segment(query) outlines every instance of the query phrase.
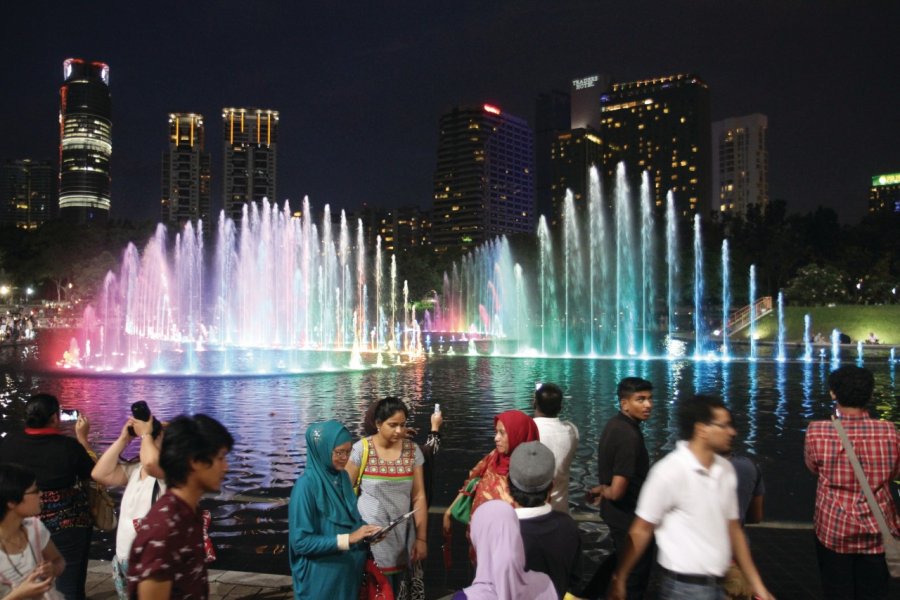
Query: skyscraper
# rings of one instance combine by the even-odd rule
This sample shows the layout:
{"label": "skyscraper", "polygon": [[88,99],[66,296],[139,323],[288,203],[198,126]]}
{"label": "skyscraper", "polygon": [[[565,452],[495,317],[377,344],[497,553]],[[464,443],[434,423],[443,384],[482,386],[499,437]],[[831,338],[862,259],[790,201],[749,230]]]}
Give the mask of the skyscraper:
{"label": "skyscraper", "polygon": [[64,60],[64,82],[60,89],[60,110],[59,114],[60,136],[59,201],[60,217],[77,222],[105,221],[108,217],[110,206],[110,160],[112,151],[111,130],[111,98],[109,88],[109,67],[105,63],[75,58]]}
{"label": "skyscraper", "polygon": [[558,134],[551,149],[552,214],[546,215],[555,225],[561,217],[567,190],[572,191],[576,209],[582,211],[586,205],[589,185],[589,170],[591,166],[601,167],[602,153],[602,143],[596,132],[589,128],[579,128]]}
{"label": "skyscraper", "polygon": [[58,178],[55,166],[49,161],[40,161],[28,159],[8,160],[0,169],[0,225],[9,225],[24,229],[34,229],[55,216],[57,208]]}
{"label": "skyscraper", "polygon": [[222,115],[225,147],[224,156],[224,211],[238,223],[241,218],[243,207],[247,202],[259,202],[264,198],[277,203],[276,190],[276,176],[277,140],[279,113],[273,110],[246,108],[225,108]]}
{"label": "skyscraper", "polygon": [[162,179],[161,214],[163,222],[180,225],[188,221],[196,222],[199,218],[208,223],[210,215],[210,155],[204,151],[205,141],[205,127],[202,115],[193,113],[170,113],[168,120],[169,145],[162,158]]}
{"label": "skyscraper", "polygon": [[769,201],[768,184],[767,116],[760,114],[752,114],[747,116],[730,118],[712,123],[712,145],[713,209],[725,214],[745,215],[749,206],[755,205],[764,210]]}
{"label": "skyscraper", "polygon": [[639,182],[641,171],[649,171],[654,201],[660,210],[664,205],[667,192],[673,190],[676,210],[682,217],[699,213],[704,216],[710,212],[710,161],[711,130],[708,86],[697,75],[679,74],[637,81],[613,84],[609,92],[601,96],[602,119],[600,136],[604,144],[604,172],[609,181],[613,179],[618,162],[623,161],[633,184]]}
{"label": "skyscraper", "polygon": [[549,218],[553,208],[552,177],[551,157],[554,143],[560,133],[570,130],[571,99],[568,93],[557,90],[539,94],[535,108],[535,158],[536,210],[538,215],[545,215]]}
{"label": "skyscraper", "polygon": [[892,173],[873,176],[871,182],[869,204],[869,213],[900,213],[900,173]]}
{"label": "skyscraper", "polygon": [[432,243],[436,252],[458,249],[465,250],[497,235],[509,233],[532,233],[535,225],[535,206],[533,172],[533,133],[523,119],[503,112],[497,107],[486,104],[480,107],[458,107],[441,117],[437,163],[434,180]]}
{"label": "skyscraper", "polygon": [[571,129],[589,129],[599,130],[602,119],[601,100],[602,94],[609,90],[610,82],[610,76],[602,74],[595,74],[572,80],[570,92],[571,98]]}

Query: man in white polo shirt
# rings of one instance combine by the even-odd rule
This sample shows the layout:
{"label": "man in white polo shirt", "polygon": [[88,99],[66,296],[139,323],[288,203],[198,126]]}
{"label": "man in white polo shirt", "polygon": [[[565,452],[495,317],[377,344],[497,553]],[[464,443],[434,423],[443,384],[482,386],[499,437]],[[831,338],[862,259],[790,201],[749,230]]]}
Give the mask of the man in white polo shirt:
{"label": "man in white polo shirt", "polygon": [[569,421],[564,421],[559,418],[562,406],[562,390],[556,384],[544,383],[537,388],[534,395],[534,421],[538,429],[541,442],[551,450],[555,459],[555,469],[550,501],[553,510],[569,514],[568,496],[570,472],[570,467],[575,455],[579,439],[579,433],[577,427]]}
{"label": "man in white polo shirt", "polygon": [[724,597],[721,585],[733,556],[758,597],[764,600],[773,598],[763,583],[751,557],[738,514],[735,471],[730,462],[717,454],[730,449],[735,434],[730,413],[719,397],[699,395],[685,401],[678,409],[679,441],[675,450],[652,467],[640,493],[634,521],[629,531],[627,546],[614,576],[609,598],[625,599],[625,585],[629,572],[647,547],[654,534],[658,551],[657,560],[662,572],[659,598],[664,599],[718,600]]}

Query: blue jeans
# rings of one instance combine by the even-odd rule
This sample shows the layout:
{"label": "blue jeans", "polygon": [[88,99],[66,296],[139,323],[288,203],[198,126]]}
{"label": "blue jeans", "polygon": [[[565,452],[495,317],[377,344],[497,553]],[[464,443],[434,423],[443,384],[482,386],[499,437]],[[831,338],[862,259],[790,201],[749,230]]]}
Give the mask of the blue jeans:
{"label": "blue jeans", "polygon": [[659,596],[660,600],[725,600],[725,596],[724,591],[721,586],[714,583],[706,584],[699,584],[677,581],[668,574],[663,573],[661,578]]}

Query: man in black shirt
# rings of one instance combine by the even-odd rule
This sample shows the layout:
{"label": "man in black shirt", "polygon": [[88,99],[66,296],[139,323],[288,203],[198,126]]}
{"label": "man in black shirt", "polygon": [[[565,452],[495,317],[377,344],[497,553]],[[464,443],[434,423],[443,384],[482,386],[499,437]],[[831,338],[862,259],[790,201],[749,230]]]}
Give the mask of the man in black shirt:
{"label": "man in black shirt", "polygon": [[[652,385],[649,381],[635,377],[627,377],[618,382],[617,393],[620,404],[620,412],[608,421],[598,444],[598,472],[600,485],[595,486],[589,491],[588,499],[595,504],[600,503],[602,517],[609,527],[616,551],[620,555],[624,552],[628,531],[634,518],[640,490],[649,471],[650,462],[640,425],[650,417],[652,406]],[[648,583],[650,570],[654,561],[654,552],[649,551],[644,553],[639,564],[631,571],[627,584],[627,598],[631,600],[643,598]]]}

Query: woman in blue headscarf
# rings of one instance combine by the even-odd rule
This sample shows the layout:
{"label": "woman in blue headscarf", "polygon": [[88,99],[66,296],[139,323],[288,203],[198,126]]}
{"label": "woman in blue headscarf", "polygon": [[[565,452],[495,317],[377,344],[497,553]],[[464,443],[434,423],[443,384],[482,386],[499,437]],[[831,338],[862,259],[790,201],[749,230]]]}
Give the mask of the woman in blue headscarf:
{"label": "woman in blue headscarf", "polygon": [[310,599],[355,600],[358,596],[367,551],[359,542],[365,537],[379,531],[378,526],[364,524],[357,509],[357,499],[345,470],[351,451],[351,434],[341,423],[331,420],[310,425],[306,432],[307,460],[305,472],[297,479],[290,498],[289,509],[289,559],[291,565],[295,600]]}

